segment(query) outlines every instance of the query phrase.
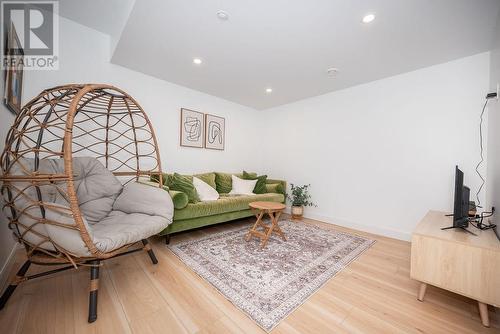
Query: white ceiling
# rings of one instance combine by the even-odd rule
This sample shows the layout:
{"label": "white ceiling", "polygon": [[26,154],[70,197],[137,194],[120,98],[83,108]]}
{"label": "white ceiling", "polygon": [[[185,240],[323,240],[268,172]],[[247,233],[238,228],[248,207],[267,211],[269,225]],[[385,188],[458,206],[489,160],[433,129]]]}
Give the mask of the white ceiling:
{"label": "white ceiling", "polygon": [[113,51],[124,27],[136,0],[61,0],[59,3],[59,15],[66,18],[109,35],[111,38],[111,47]]}
{"label": "white ceiling", "polygon": [[[112,58],[112,62],[159,78],[259,109],[264,109],[337,90],[489,50],[500,6],[500,0],[316,0],[312,1],[268,0],[239,1],[231,0],[136,0],[132,8],[131,0],[81,1],[69,0],[74,5],[65,7],[66,0],[60,4],[62,15],[109,34],[116,34],[111,19],[123,7],[130,6],[131,10],[123,10],[122,17],[129,13]],[[376,13],[376,20],[369,24],[361,24],[361,18],[367,13]],[[215,14],[219,10],[226,10],[230,16],[228,21],[220,21]],[[340,71],[336,77],[329,77],[325,71],[331,67],[337,67]],[[198,66],[192,63],[194,57],[200,57],[204,62]],[[266,87],[273,87],[273,94],[265,94]]]}

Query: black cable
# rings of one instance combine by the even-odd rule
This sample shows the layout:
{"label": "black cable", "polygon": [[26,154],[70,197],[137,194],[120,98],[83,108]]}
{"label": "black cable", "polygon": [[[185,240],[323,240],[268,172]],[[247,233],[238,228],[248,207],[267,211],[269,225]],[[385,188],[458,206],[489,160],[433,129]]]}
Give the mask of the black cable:
{"label": "black cable", "polygon": [[473,218],[469,219],[470,224],[474,227],[480,230],[485,230],[492,229],[496,227],[496,225],[489,222],[486,224],[483,223],[485,218],[489,218],[489,217],[493,216],[493,212],[483,212],[479,215],[477,215]]}
{"label": "black cable", "polygon": [[476,169],[476,172],[479,176],[482,181],[482,182],[476,194],[477,204],[477,208],[482,208],[481,203],[479,196],[480,193],[485,183],[485,180],[481,174],[479,170],[479,168],[482,164],[484,162],[483,147],[483,131],[482,133],[483,116],[488,102],[488,98],[486,101],[482,109],[482,111],[480,117],[480,123],[479,127],[480,137],[480,155],[481,159],[477,165],[475,171]]}

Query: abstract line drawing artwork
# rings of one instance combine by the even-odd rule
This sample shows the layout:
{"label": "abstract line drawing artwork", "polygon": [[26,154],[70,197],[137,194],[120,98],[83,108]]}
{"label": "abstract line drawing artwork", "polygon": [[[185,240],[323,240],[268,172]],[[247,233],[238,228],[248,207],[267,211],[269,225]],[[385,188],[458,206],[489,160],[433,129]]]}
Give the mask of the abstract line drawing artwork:
{"label": "abstract line drawing artwork", "polygon": [[225,136],[225,120],[224,118],[208,114],[205,114],[205,123],[206,127],[205,136],[205,148],[209,149],[224,150]]}
{"label": "abstract line drawing artwork", "polygon": [[215,144],[216,143],[220,145],[222,144],[222,139],[223,141],[221,126],[218,122],[210,121],[207,125],[207,142],[211,144]]}
{"label": "abstract line drawing artwork", "polygon": [[180,145],[183,146],[192,147],[203,148],[204,142],[205,121],[204,114],[199,112],[183,108],[181,110],[181,118],[180,141]]}
{"label": "abstract line drawing artwork", "polygon": [[186,133],[186,139],[189,141],[193,142],[197,142],[201,136],[201,123],[198,119],[191,117],[187,117],[183,125],[184,125],[184,130]]}

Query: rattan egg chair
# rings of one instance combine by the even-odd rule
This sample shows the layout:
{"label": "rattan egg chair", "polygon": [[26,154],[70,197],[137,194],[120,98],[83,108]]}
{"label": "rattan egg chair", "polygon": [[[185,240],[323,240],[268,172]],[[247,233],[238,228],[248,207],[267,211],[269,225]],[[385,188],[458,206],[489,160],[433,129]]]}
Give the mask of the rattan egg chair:
{"label": "rattan egg chair", "polygon": [[[134,99],[122,90],[109,85],[91,84],[84,85],[74,84],[46,89],[25,105],[8,133],[3,153],[1,157],[3,209],[15,238],[25,247],[27,259],[1,297],[0,305],[2,309],[18,284],[27,280],[82,266],[90,267],[89,323],[97,319],[97,298],[99,267],[103,260],[141,250],[146,250],[154,264],[158,262],[146,238],[112,247],[99,247],[93,231],[100,224],[92,225],[78,197],[80,190],[88,191],[88,183],[80,187],[77,164],[96,160],[102,171],[108,172],[112,178],[119,180],[118,188],[136,183],[140,176],[162,175],[159,151],[153,128],[144,111]],[[28,276],[27,272],[31,263],[39,265],[57,265],[54,269]],[[88,207],[94,210],[98,206],[91,201]],[[146,186],[150,189],[160,192],[158,188]]]}

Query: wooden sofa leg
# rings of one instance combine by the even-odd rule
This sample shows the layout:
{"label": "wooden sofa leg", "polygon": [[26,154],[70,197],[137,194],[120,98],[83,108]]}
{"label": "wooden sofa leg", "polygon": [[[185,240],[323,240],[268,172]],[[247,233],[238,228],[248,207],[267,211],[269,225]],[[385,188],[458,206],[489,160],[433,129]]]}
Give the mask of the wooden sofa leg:
{"label": "wooden sofa leg", "polygon": [[99,272],[100,260],[95,260],[90,262],[91,266],[90,273],[90,284],[89,303],[89,307],[88,322],[91,323],[97,320],[97,315],[98,290],[99,282]]}
{"label": "wooden sofa leg", "polygon": [[170,242],[170,234],[166,234],[165,237],[165,243],[168,245]]}
{"label": "wooden sofa leg", "polygon": [[22,279],[23,279],[31,264],[30,260],[27,260],[21,267],[17,273],[16,277],[6,289],[0,298],[0,310],[4,308],[5,305],[19,284]]}
{"label": "wooden sofa leg", "polygon": [[147,239],[143,239],[142,242],[144,246],[143,250],[147,251],[148,254],[153,264],[158,264],[158,261]]}

